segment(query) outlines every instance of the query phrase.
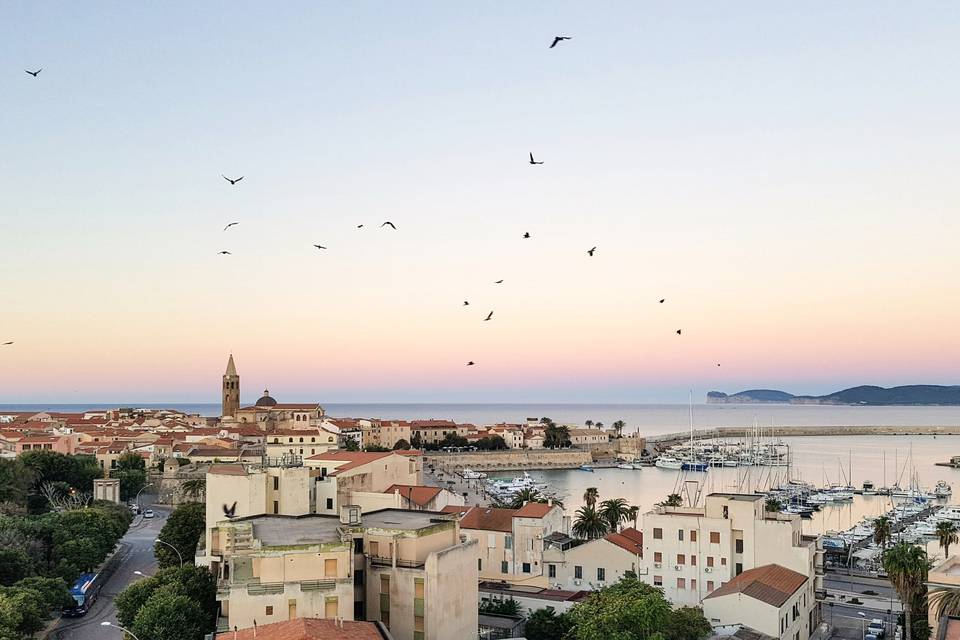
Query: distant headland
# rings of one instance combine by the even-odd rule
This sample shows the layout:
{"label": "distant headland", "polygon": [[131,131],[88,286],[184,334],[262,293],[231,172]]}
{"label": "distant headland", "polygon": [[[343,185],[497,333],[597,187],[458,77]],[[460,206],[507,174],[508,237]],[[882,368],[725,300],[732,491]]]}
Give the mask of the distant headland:
{"label": "distant headland", "polygon": [[787,404],[883,406],[896,405],[960,405],[960,386],[924,385],[910,385],[887,388],[865,385],[850,388],[826,395],[816,396],[794,395],[780,390],[758,389],[742,391],[731,395],[717,391],[707,392],[707,404]]}

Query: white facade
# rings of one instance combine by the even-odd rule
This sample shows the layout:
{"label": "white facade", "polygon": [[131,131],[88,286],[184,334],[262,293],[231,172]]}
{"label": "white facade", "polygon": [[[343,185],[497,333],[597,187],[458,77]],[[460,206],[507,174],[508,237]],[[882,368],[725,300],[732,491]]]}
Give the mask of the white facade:
{"label": "white facade", "polygon": [[632,552],[606,538],[600,538],[566,549],[562,549],[552,546],[546,549],[543,556],[548,582],[552,588],[576,591],[581,590],[595,590],[615,583],[622,579],[627,571],[637,572],[641,562],[640,554]]}

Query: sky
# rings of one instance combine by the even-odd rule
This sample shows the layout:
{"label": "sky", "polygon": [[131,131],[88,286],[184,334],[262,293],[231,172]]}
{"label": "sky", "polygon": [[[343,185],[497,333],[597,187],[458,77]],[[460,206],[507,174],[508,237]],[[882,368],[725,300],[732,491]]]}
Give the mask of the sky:
{"label": "sky", "polygon": [[[953,384],[960,354],[958,142],[960,6],[955,3],[831,2],[527,2],[436,2],[5,3],[0,9],[0,302],[0,341],[16,341],[0,350],[0,402],[217,401],[228,354],[234,353],[248,401],[267,387],[280,399],[343,402],[686,402],[687,394],[761,387],[820,394],[859,384]],[[549,50],[554,34],[574,38]],[[245,178],[232,187],[220,175]]]}

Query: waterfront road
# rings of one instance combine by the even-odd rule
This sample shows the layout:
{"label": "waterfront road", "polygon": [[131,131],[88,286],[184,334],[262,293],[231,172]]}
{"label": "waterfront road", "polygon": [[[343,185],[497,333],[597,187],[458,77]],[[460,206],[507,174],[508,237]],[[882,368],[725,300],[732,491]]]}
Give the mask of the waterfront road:
{"label": "waterfront road", "polygon": [[169,508],[158,506],[152,506],[156,516],[150,520],[137,515],[130,528],[121,541],[121,561],[113,575],[103,588],[98,599],[90,611],[84,617],[69,619],[64,617],[49,636],[52,640],[108,640],[115,638],[121,640],[123,634],[119,630],[100,626],[103,621],[117,622],[113,598],[131,583],[142,578],[133,572],[138,571],[151,576],[156,570],[156,562],[153,552],[154,543],[169,513]]}
{"label": "waterfront road", "polygon": [[[862,640],[865,627],[874,619],[880,619],[884,621],[887,640],[893,640],[898,614],[889,614],[868,610],[861,607],[846,605],[838,603],[831,605],[825,602],[822,611],[822,617],[824,621],[828,622],[833,629],[832,638],[840,638],[846,640]],[[860,612],[866,614],[861,617]]]}

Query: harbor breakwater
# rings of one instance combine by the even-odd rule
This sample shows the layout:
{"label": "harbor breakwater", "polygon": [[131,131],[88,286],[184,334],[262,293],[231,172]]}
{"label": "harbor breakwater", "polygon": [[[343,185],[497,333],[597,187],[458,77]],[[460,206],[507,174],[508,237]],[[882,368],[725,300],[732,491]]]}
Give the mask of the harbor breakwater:
{"label": "harbor breakwater", "polygon": [[[800,426],[762,427],[763,438],[815,436],[906,436],[915,435],[919,436],[960,435],[960,425],[941,426],[866,426]],[[756,435],[753,427],[718,427],[706,429],[694,429],[694,437],[699,439],[708,438],[746,438]],[[651,436],[647,436],[646,441],[660,448],[690,438],[690,430]]]}

